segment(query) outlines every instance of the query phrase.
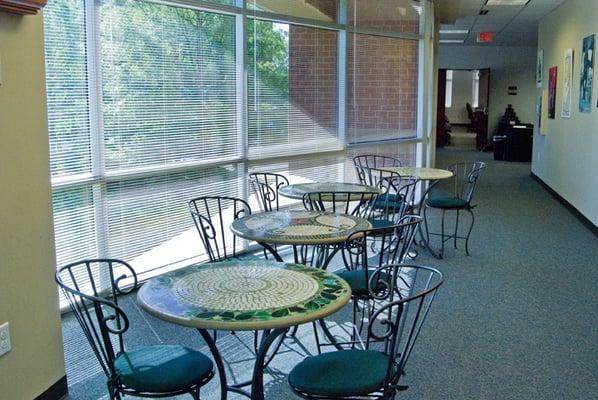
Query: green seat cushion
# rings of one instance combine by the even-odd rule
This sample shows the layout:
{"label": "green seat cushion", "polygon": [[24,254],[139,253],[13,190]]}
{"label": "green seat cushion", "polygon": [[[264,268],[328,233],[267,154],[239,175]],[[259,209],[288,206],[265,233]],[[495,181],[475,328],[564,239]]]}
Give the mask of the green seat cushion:
{"label": "green seat cushion", "polygon": [[371,350],[341,350],[306,358],[291,370],[288,380],[291,386],[297,390],[311,395],[334,396],[356,396],[365,395],[379,390],[383,385],[387,372],[389,357],[380,352]]}
{"label": "green seat cushion", "polygon": [[144,347],[122,353],[117,356],[114,362],[115,371],[123,385],[129,388],[145,392],[164,393],[186,389],[200,382],[210,374],[213,368],[213,364],[210,358],[198,351],[178,345],[157,345]]}
{"label": "green seat cushion", "polygon": [[[393,221],[387,219],[375,218],[369,218],[368,221],[373,225],[371,226],[375,229],[381,229],[381,231],[376,233],[380,234],[385,233],[392,232],[393,228],[390,228],[395,225]],[[388,228],[389,229],[384,229],[384,228]]]}
{"label": "green seat cushion", "polygon": [[466,200],[454,197],[440,197],[436,198],[428,199],[426,203],[429,207],[448,209],[457,209],[466,208],[468,204]]}
{"label": "green seat cushion", "polygon": [[374,204],[374,209],[384,209],[387,207],[392,210],[395,209],[399,209],[401,206],[403,201],[401,197],[396,194],[382,194],[376,197]]}
{"label": "green seat cushion", "polygon": [[[365,269],[358,269],[349,271],[347,270],[337,273],[338,277],[339,276],[347,282],[351,288],[353,295],[360,296],[367,295],[369,294],[368,285],[366,278]],[[386,280],[388,275],[383,272],[379,275],[378,286],[374,289],[378,290],[382,290],[384,287],[383,281]],[[374,270],[372,269],[368,271],[368,281],[374,272]]]}

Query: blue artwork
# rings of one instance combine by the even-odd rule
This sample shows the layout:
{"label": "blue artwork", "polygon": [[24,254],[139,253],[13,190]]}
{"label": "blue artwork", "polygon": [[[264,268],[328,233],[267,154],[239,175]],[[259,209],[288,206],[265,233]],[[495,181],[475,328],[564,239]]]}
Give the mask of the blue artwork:
{"label": "blue artwork", "polygon": [[595,35],[591,35],[583,39],[581,65],[580,88],[580,95],[579,108],[580,112],[588,113],[591,112],[593,79],[594,58],[595,42]]}

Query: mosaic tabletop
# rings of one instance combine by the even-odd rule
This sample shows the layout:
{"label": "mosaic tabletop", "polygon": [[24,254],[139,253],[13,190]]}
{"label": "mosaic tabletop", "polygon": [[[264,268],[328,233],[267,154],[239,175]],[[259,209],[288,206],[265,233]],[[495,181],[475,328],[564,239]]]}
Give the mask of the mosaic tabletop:
{"label": "mosaic tabletop", "polygon": [[205,329],[240,330],[257,330],[281,328],[297,325],[323,318],[337,311],[349,301],[351,290],[347,283],[335,274],[319,269],[301,265],[280,263],[267,260],[246,260],[244,261],[229,261],[195,265],[154,278],[145,283],[138,293],[138,302],[145,311],[161,319],[182,325]]}
{"label": "mosaic tabletop", "polygon": [[334,244],[343,242],[353,233],[357,231],[371,229],[372,225],[365,219],[344,214],[336,214],[328,212],[287,210],[254,214],[237,219],[231,225],[231,230],[238,236],[246,239],[269,244],[301,244],[305,245]]}
{"label": "mosaic tabletop", "polygon": [[422,180],[439,180],[451,178],[454,174],[452,172],[447,170],[434,168],[414,167],[385,167],[386,170],[392,171],[397,173],[402,176],[416,177]]}
{"label": "mosaic tabletop", "polygon": [[[375,187],[351,183],[325,182],[316,182],[312,183],[295,184],[284,186],[279,189],[279,193],[286,197],[294,199],[302,199],[305,193],[316,192],[353,192],[364,193],[371,192],[380,193],[379,189]],[[356,200],[360,200],[362,195],[356,195]],[[340,201],[346,200],[340,197],[336,197]],[[364,196],[363,199],[367,199],[372,196]]]}

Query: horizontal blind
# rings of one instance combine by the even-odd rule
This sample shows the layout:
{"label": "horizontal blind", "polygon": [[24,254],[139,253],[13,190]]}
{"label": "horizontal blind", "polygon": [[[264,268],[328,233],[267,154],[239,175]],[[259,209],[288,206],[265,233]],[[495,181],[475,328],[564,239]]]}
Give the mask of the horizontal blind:
{"label": "horizontal blind", "polygon": [[256,10],[269,12],[282,15],[326,22],[336,22],[338,13],[338,0],[310,0],[306,1],[288,0],[246,0],[247,8],[251,10]]}
{"label": "horizontal blind", "polygon": [[241,143],[237,130],[236,99],[235,17],[135,0],[107,0],[102,3],[100,15],[100,52],[102,76],[105,167],[107,171],[122,170],[236,158],[240,157]]}
{"label": "horizontal blind", "polygon": [[47,102],[51,171],[53,180],[63,177],[91,173],[91,148],[87,69],[86,29],[84,4],[83,0],[56,0],[50,2],[44,10],[44,24]]}
{"label": "horizontal blind", "polygon": [[268,21],[249,19],[247,24],[248,48],[248,142],[250,159],[318,152],[342,149],[344,144],[338,139],[337,114],[337,32],[327,30]]}

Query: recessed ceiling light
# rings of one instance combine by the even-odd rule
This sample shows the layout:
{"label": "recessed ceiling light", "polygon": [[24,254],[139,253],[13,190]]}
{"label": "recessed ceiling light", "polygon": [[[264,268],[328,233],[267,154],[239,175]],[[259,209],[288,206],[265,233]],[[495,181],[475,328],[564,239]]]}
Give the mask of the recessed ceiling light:
{"label": "recessed ceiling light", "polygon": [[440,38],[439,43],[464,43],[464,39],[459,40],[457,39],[441,39]]}
{"label": "recessed ceiling light", "polygon": [[448,29],[442,29],[438,32],[441,34],[468,34],[469,32],[469,30],[464,30],[454,29],[456,30]]}
{"label": "recessed ceiling light", "polygon": [[530,0],[487,0],[486,5],[489,6],[522,6],[527,4]]}

